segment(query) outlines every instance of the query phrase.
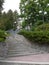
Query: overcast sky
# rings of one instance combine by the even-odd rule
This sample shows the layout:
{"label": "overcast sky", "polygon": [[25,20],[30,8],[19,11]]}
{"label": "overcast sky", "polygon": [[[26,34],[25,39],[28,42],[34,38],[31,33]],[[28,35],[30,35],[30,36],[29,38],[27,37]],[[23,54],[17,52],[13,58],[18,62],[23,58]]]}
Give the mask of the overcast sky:
{"label": "overcast sky", "polygon": [[5,12],[6,10],[6,12],[10,9],[14,10],[12,11],[17,10],[19,13],[19,6],[20,0],[5,0],[5,2],[3,6]]}

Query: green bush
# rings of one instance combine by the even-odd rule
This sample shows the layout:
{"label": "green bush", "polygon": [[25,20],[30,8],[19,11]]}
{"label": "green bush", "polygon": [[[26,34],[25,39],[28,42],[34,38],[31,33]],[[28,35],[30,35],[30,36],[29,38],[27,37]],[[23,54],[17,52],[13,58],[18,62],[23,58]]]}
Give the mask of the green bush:
{"label": "green bush", "polygon": [[44,21],[38,21],[31,27],[31,31],[32,31],[36,30],[34,29],[43,24],[43,22]]}
{"label": "green bush", "polygon": [[1,30],[0,31],[0,42],[4,41],[6,39],[7,33],[5,31]]}
{"label": "green bush", "polygon": [[49,43],[49,23],[45,23],[37,26],[33,26],[35,27],[31,29],[33,29],[33,31],[29,31],[23,30],[19,32],[22,36],[23,35],[30,40],[34,42],[41,43]]}
{"label": "green bush", "polygon": [[0,42],[2,42],[6,40],[4,38],[0,38]]}
{"label": "green bush", "polygon": [[43,24],[43,21],[37,21],[34,25],[34,26],[38,26]]}
{"label": "green bush", "polygon": [[27,22],[23,21],[22,24],[22,28],[24,28],[28,25]]}
{"label": "green bush", "polygon": [[22,35],[23,35],[30,40],[34,42],[43,43],[49,43],[49,31],[29,31],[29,32],[25,30],[23,30],[18,33]]}
{"label": "green bush", "polygon": [[44,30],[49,30],[49,23],[45,22],[44,23],[41,21],[39,21],[35,23],[31,28],[32,31],[36,31],[35,30],[37,31]]}
{"label": "green bush", "polygon": [[32,41],[34,41],[40,43],[49,43],[49,31],[34,31],[32,35]]}
{"label": "green bush", "polygon": [[49,30],[49,23],[45,23],[43,24],[36,27],[35,26],[35,30],[39,30],[37,31],[44,30]]}
{"label": "green bush", "polygon": [[23,35],[27,38],[31,38],[31,33],[33,32],[30,31],[22,30],[18,33],[21,35]]}

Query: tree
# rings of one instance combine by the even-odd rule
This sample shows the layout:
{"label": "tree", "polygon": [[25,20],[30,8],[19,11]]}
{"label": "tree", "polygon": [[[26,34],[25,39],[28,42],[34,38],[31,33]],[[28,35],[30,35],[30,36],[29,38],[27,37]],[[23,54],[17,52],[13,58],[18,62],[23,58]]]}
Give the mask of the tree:
{"label": "tree", "polygon": [[4,0],[0,0],[0,13],[1,15],[1,11],[3,10],[2,4],[3,6]]}
{"label": "tree", "polygon": [[20,7],[21,15],[24,15],[25,22],[26,20],[30,25],[30,23],[34,23],[35,21],[36,15],[35,17],[36,11],[36,5],[34,1],[35,0],[24,0],[26,1],[22,0],[21,0]]}
{"label": "tree", "polygon": [[22,24],[22,28],[24,28],[28,25],[27,22],[23,21]]}
{"label": "tree", "polygon": [[2,14],[1,11],[3,10],[3,6],[2,6],[4,2],[4,0],[0,0],[0,29],[1,29],[5,28],[2,26],[4,26],[2,18]]}
{"label": "tree", "polygon": [[[38,21],[38,20],[42,20],[44,23],[46,18],[47,19],[48,17],[49,6],[46,6],[49,4],[49,0],[24,0],[26,1],[22,0],[21,0],[20,5],[20,9],[21,15],[24,15],[24,17],[23,17],[26,22],[27,20],[28,24],[32,23],[32,25]],[[45,16],[46,16],[46,17],[45,18]],[[47,20],[46,20],[46,21],[47,21]]]}
{"label": "tree", "polygon": [[10,10],[6,13],[7,12],[3,12],[1,17],[0,18],[0,29],[7,30],[13,29],[14,22],[16,22],[16,26],[14,27],[17,27],[18,21],[18,15],[17,11],[14,11],[14,12],[11,10]]}
{"label": "tree", "polygon": [[13,14],[14,21],[13,26],[14,31],[16,29],[18,25],[18,21],[19,17],[17,10],[16,9],[13,13]]}
{"label": "tree", "polygon": [[13,14],[12,10],[10,10],[7,12],[7,16],[6,19],[7,17],[6,26],[6,30],[14,28],[13,27],[14,18],[13,20]]}
{"label": "tree", "polygon": [[5,12],[1,14],[3,15],[0,17],[0,29],[5,30],[5,28],[6,24],[5,26],[6,18],[6,13]]}
{"label": "tree", "polygon": [[18,23],[18,12],[16,10],[13,12],[14,22],[16,22],[16,26]]}

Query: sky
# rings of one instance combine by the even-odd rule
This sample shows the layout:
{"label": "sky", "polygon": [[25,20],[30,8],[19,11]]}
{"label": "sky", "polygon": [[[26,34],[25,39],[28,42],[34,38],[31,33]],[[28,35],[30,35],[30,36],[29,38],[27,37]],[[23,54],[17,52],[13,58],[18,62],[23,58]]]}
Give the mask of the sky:
{"label": "sky", "polygon": [[10,9],[13,11],[17,10],[18,12],[19,13],[20,13],[19,6],[20,0],[5,0],[5,2],[3,6],[4,10],[2,10],[6,12]]}

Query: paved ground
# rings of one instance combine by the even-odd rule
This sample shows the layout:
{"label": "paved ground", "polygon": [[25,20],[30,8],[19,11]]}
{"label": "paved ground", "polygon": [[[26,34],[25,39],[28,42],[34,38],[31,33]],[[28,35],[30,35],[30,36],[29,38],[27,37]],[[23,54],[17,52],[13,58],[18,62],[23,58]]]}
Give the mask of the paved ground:
{"label": "paved ground", "polygon": [[16,57],[9,58],[6,60],[13,61],[18,61],[31,62],[49,62],[49,54],[38,54],[36,55],[30,55],[26,56]]}
{"label": "paved ground", "polygon": [[40,54],[36,55],[31,55],[27,56],[15,57],[7,58],[3,60],[0,60],[0,65],[37,65],[35,64],[40,65],[44,65],[42,64],[47,65],[49,65],[49,54]]}

